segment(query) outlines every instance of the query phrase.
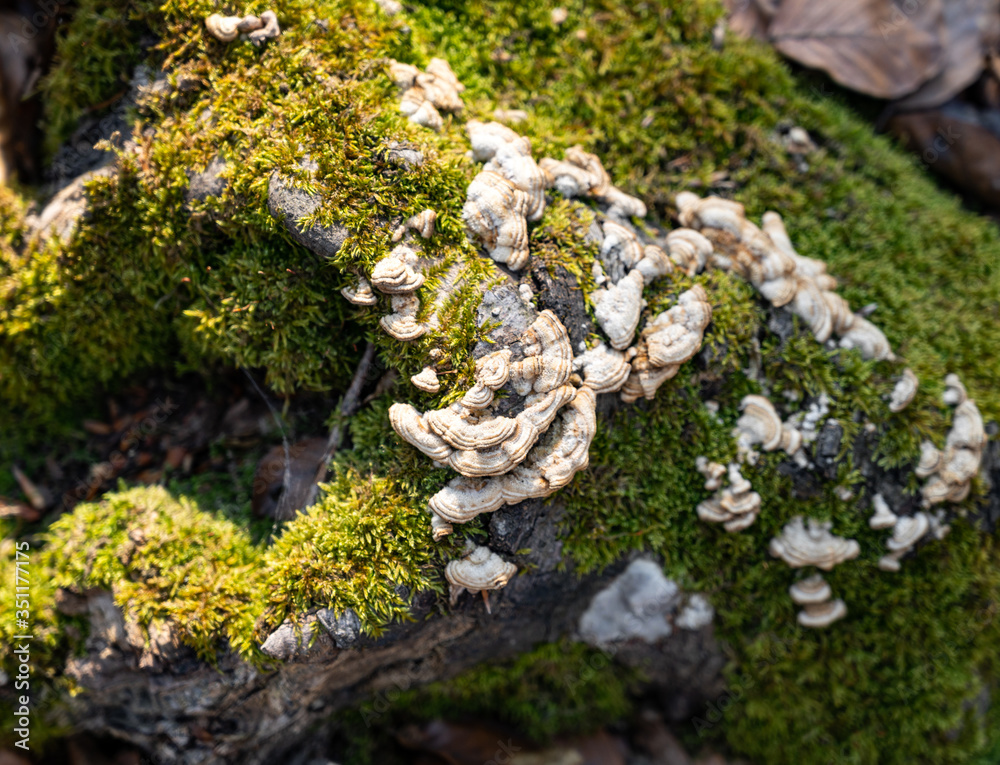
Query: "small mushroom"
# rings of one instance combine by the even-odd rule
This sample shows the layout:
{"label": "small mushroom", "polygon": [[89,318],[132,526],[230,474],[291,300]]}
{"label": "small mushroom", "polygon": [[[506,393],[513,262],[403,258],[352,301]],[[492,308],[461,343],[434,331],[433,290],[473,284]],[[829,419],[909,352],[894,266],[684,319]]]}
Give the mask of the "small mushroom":
{"label": "small mushroom", "polygon": [[780,536],[772,538],[769,549],[772,556],[780,558],[793,568],[808,566],[814,566],[828,571],[840,563],[856,558],[860,552],[860,547],[857,541],[833,535],[830,531],[831,523],[810,518],[807,527],[802,516],[795,516],[784,528]]}
{"label": "small mushroom", "polygon": [[440,383],[437,375],[434,369],[429,366],[425,366],[421,372],[410,377],[411,383],[420,390],[430,393],[437,393],[440,389]]}
{"label": "small mushroom", "polygon": [[341,294],[350,302],[357,305],[371,306],[377,304],[378,298],[372,290],[370,284],[364,277],[356,276],[353,284],[346,287],[341,290]]}
{"label": "small mushroom", "polygon": [[832,590],[821,574],[815,574],[792,585],[789,590],[793,602],[799,605],[815,605],[828,601],[832,595]]}
{"label": "small mushroom", "polygon": [[255,31],[264,27],[265,23],[261,18],[253,15],[249,15],[244,17],[238,22],[237,27],[238,32],[243,33],[247,33]]}
{"label": "small mushroom", "polygon": [[511,350],[503,349],[482,357],[475,362],[475,380],[491,390],[496,390],[500,388],[508,381],[510,374],[510,368]]}
{"label": "small mushroom", "polygon": [[435,232],[437,213],[432,209],[426,209],[421,212],[413,216],[408,219],[396,229],[392,237],[392,242],[399,242],[403,237],[408,229],[414,230],[423,238],[429,238],[433,236]]}
{"label": "small mushroom", "polygon": [[951,406],[957,406],[963,403],[969,398],[966,390],[960,379],[955,373],[947,375],[944,382],[946,387],[941,399],[947,404]]}
{"label": "small mushroom", "polygon": [[531,156],[529,151],[524,151],[525,141],[501,144],[488,163],[484,166],[484,170],[496,172],[504,177],[515,187],[527,195],[525,214],[528,221],[537,221],[543,216],[546,202],[545,193],[548,183],[548,177]]}
{"label": "small mushroom", "polygon": [[891,528],[897,523],[898,517],[892,512],[887,503],[881,494],[875,494],[873,498],[873,505],[875,512],[869,520],[869,526],[873,529],[880,529]]}
{"label": "small mushroom", "polygon": [[714,491],[720,488],[722,484],[722,478],[727,472],[726,466],[715,462],[709,461],[706,456],[701,455],[696,458],[696,468],[705,478],[704,489]]}
{"label": "small mushroom", "polygon": [[894,387],[889,404],[890,411],[895,413],[903,410],[912,402],[916,394],[919,384],[919,380],[910,368],[906,368]]}
{"label": "small mushroom", "polygon": [[812,605],[806,605],[798,615],[797,620],[801,626],[809,628],[824,628],[845,617],[847,613],[846,605],[842,600],[839,599],[818,604]]}
{"label": "small mushroom", "polygon": [[275,12],[269,10],[262,13],[259,20],[263,22],[263,26],[249,34],[249,38],[252,43],[257,46],[261,46],[265,40],[276,38],[280,33],[280,29],[277,17]]}
{"label": "small mushroom", "polygon": [[380,326],[391,336],[398,340],[405,341],[415,340],[424,334],[427,329],[416,318],[420,304],[419,300],[414,294],[397,294],[392,296],[391,301],[392,313],[380,319]]}
{"label": "small mushroom", "polygon": [[403,245],[399,245],[375,265],[371,277],[372,283],[379,291],[389,294],[411,293],[423,285],[425,278],[422,273],[413,270],[410,264],[416,261],[416,254],[409,248]]}
{"label": "small mushroom", "polygon": [[463,591],[468,590],[473,594],[482,592],[487,611],[491,613],[487,592],[504,587],[516,573],[516,566],[506,561],[487,547],[477,546],[462,559],[450,561],[445,568],[445,576],[450,585],[450,601],[453,606]]}
{"label": "small mushroom", "polygon": [[482,161],[491,160],[499,148],[509,144],[515,146],[521,153],[530,155],[531,151],[530,141],[508,127],[497,122],[484,123],[477,120],[470,120],[466,125],[466,130],[472,145],[473,160]]}
{"label": "small mushroom", "polygon": [[902,552],[910,549],[928,532],[930,525],[928,516],[924,512],[919,512],[910,517],[905,516],[898,519],[893,529],[893,535],[886,543],[887,548],[892,552]]}
{"label": "small mushroom", "polygon": [[740,407],[743,413],[737,421],[734,435],[748,446],[759,444],[764,451],[773,451],[781,446],[783,427],[782,423],[772,403],[765,396],[755,395],[749,395],[743,398]]}
{"label": "small mushroom", "polygon": [[205,26],[209,33],[219,40],[225,42],[229,42],[235,39],[241,31],[237,28],[241,21],[241,17],[229,16],[223,16],[217,13],[213,13],[205,19]]}

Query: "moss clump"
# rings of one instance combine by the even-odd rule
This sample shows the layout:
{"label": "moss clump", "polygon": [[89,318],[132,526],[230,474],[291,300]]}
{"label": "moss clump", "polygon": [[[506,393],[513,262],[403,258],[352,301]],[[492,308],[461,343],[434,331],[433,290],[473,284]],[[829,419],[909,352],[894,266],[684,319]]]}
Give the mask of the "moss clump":
{"label": "moss clump", "polygon": [[182,643],[192,646],[202,658],[213,660],[224,639],[240,653],[252,654],[256,647],[251,638],[257,611],[256,573],[259,563],[259,551],[240,528],[201,512],[189,500],[175,498],[159,487],[130,490],[108,496],[102,503],[82,505],[51,525],[42,565],[50,568],[54,585],[77,589],[96,587],[111,589],[126,618],[147,627],[154,619],[168,623]]}
{"label": "moss clump", "polygon": [[318,505],[288,525],[263,558],[267,574],[262,585],[268,593],[268,623],[275,624],[318,603],[338,612],[354,608],[367,630],[376,634],[390,621],[410,618],[408,608],[411,595],[424,590],[441,591],[438,568],[438,552],[431,539],[429,523],[423,505],[427,498],[404,492],[393,482],[342,468],[325,491]]}

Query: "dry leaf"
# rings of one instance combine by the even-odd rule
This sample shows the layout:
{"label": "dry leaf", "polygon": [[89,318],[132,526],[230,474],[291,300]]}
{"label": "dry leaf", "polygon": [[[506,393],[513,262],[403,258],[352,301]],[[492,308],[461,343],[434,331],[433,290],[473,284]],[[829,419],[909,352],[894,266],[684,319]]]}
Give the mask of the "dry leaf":
{"label": "dry leaf", "polygon": [[728,12],[727,21],[729,29],[739,36],[745,38],[753,38],[764,41],[768,40],[768,28],[777,7],[777,0],[725,0],[724,4]]}
{"label": "dry leaf", "polygon": [[984,69],[986,48],[997,37],[997,26],[1000,21],[1000,4],[995,0],[950,0],[944,4],[944,28],[942,34],[944,49],[944,64],[941,72],[907,97],[897,102],[896,106],[902,109],[925,109],[943,104],[973,83]]}
{"label": "dry leaf", "polygon": [[898,114],[889,120],[887,128],[902,141],[907,148],[919,154],[930,169],[949,179],[966,192],[978,198],[991,207],[1000,209],[1000,140],[978,121],[978,116],[973,108],[956,106],[943,109]]}
{"label": "dry leaf", "polygon": [[908,13],[887,0],[783,0],[769,28],[769,38],[782,54],[806,66],[823,70],[841,85],[874,97],[890,99],[907,95],[942,70],[943,54],[940,32],[943,23],[940,0],[925,0],[907,5]]}

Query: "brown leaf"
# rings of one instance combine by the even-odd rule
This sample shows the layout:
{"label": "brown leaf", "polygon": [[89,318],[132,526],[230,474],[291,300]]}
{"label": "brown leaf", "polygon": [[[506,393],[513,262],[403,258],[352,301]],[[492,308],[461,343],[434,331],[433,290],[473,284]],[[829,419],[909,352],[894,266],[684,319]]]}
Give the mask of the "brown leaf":
{"label": "brown leaf", "polygon": [[258,517],[268,517],[277,520],[289,520],[304,506],[312,492],[312,488],[327,450],[327,438],[308,438],[291,445],[288,450],[290,461],[288,473],[291,485],[285,486],[285,448],[283,444],[274,447],[261,459],[254,477],[251,503],[254,514]]}
{"label": "brown leaf", "polygon": [[777,2],[773,0],[723,0],[728,13],[727,22],[730,29],[737,35],[744,38],[753,38],[764,41],[768,40],[768,28],[776,10]]}
{"label": "brown leaf", "polygon": [[39,520],[41,516],[41,512],[25,503],[13,500],[0,496],[0,518],[19,518],[30,523]]}
{"label": "brown leaf", "polygon": [[984,69],[986,48],[997,35],[997,25],[1000,20],[1000,3],[996,0],[949,0],[944,5],[944,27],[942,31],[942,41],[944,45],[943,67],[940,73],[925,83],[915,92],[897,102],[896,106],[902,109],[923,109],[937,106],[945,103],[973,83]]}
{"label": "brown leaf", "polygon": [[781,53],[806,66],[823,70],[841,85],[871,96],[888,99],[904,97],[942,70],[943,53],[939,30],[943,22],[940,0],[921,0],[909,15],[888,0],[783,0],[769,28],[769,37]]}
{"label": "brown leaf", "polygon": [[966,192],[978,198],[991,207],[1000,209],[1000,140],[976,120],[976,112],[970,108],[963,114],[956,111],[934,110],[907,113],[894,116],[886,126],[910,149],[919,154],[931,170],[946,177]]}

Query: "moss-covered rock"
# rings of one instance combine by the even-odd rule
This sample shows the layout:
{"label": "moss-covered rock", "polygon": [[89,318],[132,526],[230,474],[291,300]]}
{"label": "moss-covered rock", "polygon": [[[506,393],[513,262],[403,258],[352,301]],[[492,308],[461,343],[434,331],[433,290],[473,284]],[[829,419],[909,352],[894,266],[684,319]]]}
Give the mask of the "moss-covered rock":
{"label": "moss-covered rock", "polygon": [[[915,490],[910,471],[924,437],[941,442],[950,415],[938,402],[944,372],[958,372],[987,420],[1000,417],[1000,237],[994,224],[966,211],[843,104],[790,74],[769,50],[731,37],[716,48],[711,33],[723,11],[713,2],[564,4],[569,18],[556,25],[546,3],[429,3],[388,19],[372,3],[350,0],[290,4],[279,9],[284,33],[263,48],[209,39],[201,24],[212,3],[171,1],[160,7],[133,6],[114,12],[83,4],[60,42],[60,56],[44,87],[51,149],[67,136],[82,111],[113,96],[141,56],[163,76],[140,89],[132,136],[109,143],[113,171],[88,183],[89,210],[67,241],[40,236],[28,214],[31,190],[0,190],[0,399],[5,407],[2,453],[19,458],[67,426],[98,393],[151,369],[252,368],[281,396],[344,389],[366,338],[404,379],[420,369],[432,347],[441,350],[448,381],[437,395],[394,389],[425,409],[456,400],[472,378],[472,351],[491,327],[476,325],[479,300],[504,274],[469,243],[459,217],[466,187],[478,168],[466,155],[462,119],[488,118],[496,106],[529,109],[522,131],[542,157],[578,142],[601,157],[616,183],[650,202],[649,227],[669,221],[674,193],[691,187],[737,197],[755,220],[767,209],[779,209],[800,252],[826,261],[853,307],[876,302],[875,320],[923,383],[916,402],[899,414],[884,403],[901,366],[824,349],[795,324],[790,337],[770,332],[775,317],[740,279],[726,273],[666,277],[646,293],[651,314],[666,309],[695,281],[707,289],[715,312],[702,355],[659,391],[655,402],[602,419],[588,468],[561,497],[564,561],[581,572],[601,570],[635,550],[657,553],[669,575],[711,596],[731,658],[729,703],[693,719],[692,735],[716,739],[761,762],[960,762],[985,746],[987,726],[971,703],[995,682],[997,552],[993,535],[960,518],[947,540],[926,545],[893,576],[875,570],[883,537],[867,528],[867,502],[881,479]],[[370,634],[409,616],[412,597],[441,593],[441,561],[460,547],[432,543],[425,502],[448,478],[393,435],[382,398],[349,420],[352,438],[317,506],[284,527],[274,540],[255,542],[241,526],[157,489],[125,490],[75,509],[36,537],[8,528],[43,549],[31,609],[45,645],[43,668],[58,689],[62,661],[80,642],[81,621],[56,613],[56,589],[108,588],[127,617],[142,626],[164,621],[205,660],[229,649],[260,666],[259,639],[286,618],[297,621],[316,608],[353,609]],[[773,454],[762,457],[751,478],[765,505],[756,525],[736,536],[699,522],[693,508],[706,494],[693,467],[697,454],[725,462],[735,451],[730,434],[742,397],[760,388],[752,364],[790,412],[825,393],[844,434],[830,475],[805,477]],[[422,295],[435,296],[459,271],[466,280],[439,305],[425,299],[422,319],[436,311],[439,328],[412,344],[398,343],[377,329],[377,315],[348,305],[338,293],[353,274],[370,273],[400,221],[429,206],[438,212],[437,234],[421,246],[429,265]],[[832,519],[836,533],[859,539],[863,556],[828,577],[852,615],[827,633],[799,629],[787,591],[793,575],[766,556],[767,540],[796,514]],[[503,670],[482,669],[454,686],[412,696],[413,705],[447,711],[476,696],[481,709],[523,722],[525,700],[555,672],[572,672],[582,655],[545,647]],[[595,248],[586,238],[594,208],[554,198],[531,234],[535,288],[554,278],[589,293]],[[386,67],[389,57],[424,65],[435,54],[449,60],[465,87],[465,112],[436,134],[404,121]],[[544,736],[622,713],[621,688],[587,714],[535,718],[532,733]],[[819,145],[804,170],[777,139],[781,125],[802,125]],[[277,186],[317,203],[295,222],[283,220]],[[295,227],[337,233],[335,246],[306,248]],[[958,510],[972,520],[988,487],[981,480]],[[160,42],[140,53],[139,36],[148,30]],[[420,153],[421,163],[400,161],[400,145]],[[467,528],[474,537],[490,533],[482,518]],[[701,405],[707,397],[719,402],[718,418]]]}

